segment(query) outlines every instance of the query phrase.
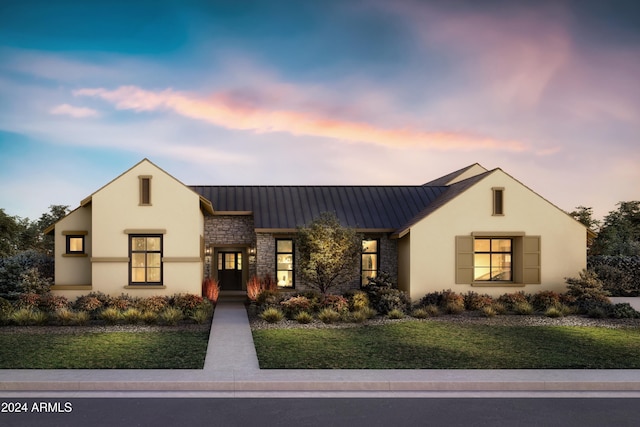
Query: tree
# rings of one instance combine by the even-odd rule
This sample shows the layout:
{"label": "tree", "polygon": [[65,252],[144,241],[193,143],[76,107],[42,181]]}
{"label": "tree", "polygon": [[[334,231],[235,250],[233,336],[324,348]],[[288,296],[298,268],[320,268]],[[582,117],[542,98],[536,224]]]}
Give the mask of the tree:
{"label": "tree", "polygon": [[599,221],[593,218],[593,211],[592,207],[577,206],[575,210],[569,213],[569,215],[590,229],[595,230],[599,227],[600,223]]}
{"label": "tree", "polygon": [[298,228],[298,233],[295,241],[298,254],[296,265],[296,274],[310,286],[325,294],[332,288],[356,279],[361,255],[362,237],[354,229],[342,226],[334,213],[323,213],[316,219],[306,226]]}
{"label": "tree", "polygon": [[1,207],[0,209],[0,257],[5,257],[10,256],[16,253],[18,249],[18,238],[20,227],[18,223],[18,218],[7,215]]}
{"label": "tree", "polygon": [[598,235],[593,244],[592,253],[599,255],[626,256],[640,256],[640,201],[630,201],[617,203],[618,210],[610,212],[604,219],[603,224]]}

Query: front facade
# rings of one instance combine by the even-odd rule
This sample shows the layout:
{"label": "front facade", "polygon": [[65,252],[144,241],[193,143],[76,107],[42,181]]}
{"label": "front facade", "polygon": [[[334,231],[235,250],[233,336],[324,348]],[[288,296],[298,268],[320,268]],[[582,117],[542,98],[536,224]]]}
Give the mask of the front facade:
{"label": "front facade", "polygon": [[200,293],[202,278],[213,277],[219,281],[223,291],[244,291],[250,277],[271,277],[283,291],[309,289],[295,274],[297,254],[295,244],[296,228],[309,223],[324,212],[334,212],[342,225],[354,228],[363,235],[361,263],[352,283],[343,283],[337,292],[366,285],[368,278],[385,271],[398,281],[398,286],[416,300],[428,292],[450,289],[460,292],[474,291],[493,295],[521,290],[532,293],[542,290],[564,291],[564,277],[573,276],[586,266],[586,230],[584,226],[501,170],[488,171],[477,163],[426,184],[415,186],[199,186],[187,187],[146,159],[81,202],[81,206],[46,231],[56,234],[56,266],[54,292],[70,297],[97,291],[113,295],[147,296],[157,294]]}

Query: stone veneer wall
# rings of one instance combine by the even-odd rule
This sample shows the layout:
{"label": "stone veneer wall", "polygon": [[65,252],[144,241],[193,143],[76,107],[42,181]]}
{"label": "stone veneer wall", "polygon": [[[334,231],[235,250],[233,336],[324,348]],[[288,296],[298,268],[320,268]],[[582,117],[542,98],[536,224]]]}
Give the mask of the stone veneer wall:
{"label": "stone veneer wall", "polygon": [[[204,231],[205,247],[216,247],[223,246],[230,247],[236,245],[240,248],[245,248],[248,246],[256,247],[256,236],[253,216],[245,215],[210,215],[205,217]],[[248,273],[249,277],[256,274],[256,258],[248,257]],[[209,277],[211,273],[211,268],[212,264],[215,260],[205,263],[205,276]]]}

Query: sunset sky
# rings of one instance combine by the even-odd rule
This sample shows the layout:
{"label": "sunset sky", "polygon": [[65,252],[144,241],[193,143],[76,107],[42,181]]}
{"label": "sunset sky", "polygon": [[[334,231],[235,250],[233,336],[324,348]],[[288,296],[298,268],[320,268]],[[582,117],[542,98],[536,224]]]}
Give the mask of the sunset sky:
{"label": "sunset sky", "polygon": [[600,218],[622,201],[640,200],[640,3],[632,1],[413,1],[409,0],[315,1],[126,1],[4,0],[0,4],[0,206],[7,214],[36,219],[54,203],[76,207],[81,200],[146,156],[185,184],[421,184],[476,162],[490,169],[498,166],[562,209],[571,210],[579,205],[592,206]]}

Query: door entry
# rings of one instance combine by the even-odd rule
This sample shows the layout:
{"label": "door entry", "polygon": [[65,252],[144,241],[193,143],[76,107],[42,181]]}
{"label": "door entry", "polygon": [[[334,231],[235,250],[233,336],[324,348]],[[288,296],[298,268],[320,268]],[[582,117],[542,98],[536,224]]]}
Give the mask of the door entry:
{"label": "door entry", "polygon": [[218,278],[221,290],[242,290],[242,265],[243,261],[242,256],[242,252],[218,252]]}

